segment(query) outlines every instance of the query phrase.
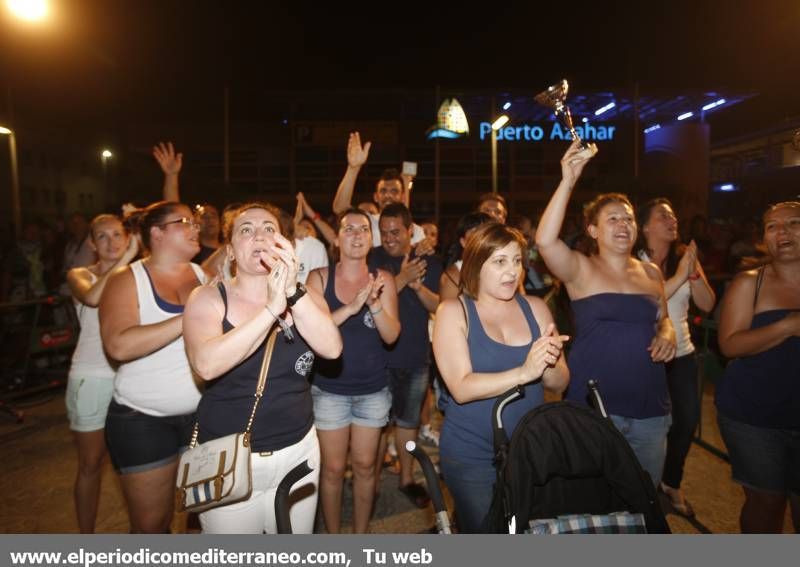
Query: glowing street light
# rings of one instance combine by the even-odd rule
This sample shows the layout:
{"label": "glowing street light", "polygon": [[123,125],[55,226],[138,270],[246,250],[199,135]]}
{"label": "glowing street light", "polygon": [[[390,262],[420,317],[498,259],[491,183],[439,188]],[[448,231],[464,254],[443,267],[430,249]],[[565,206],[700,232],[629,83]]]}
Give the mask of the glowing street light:
{"label": "glowing street light", "polygon": [[18,239],[21,233],[21,218],[20,197],[16,140],[14,131],[6,127],[0,126],[0,134],[9,135],[9,146],[11,179],[11,205],[15,233]]}
{"label": "glowing street light", "polygon": [[47,17],[49,9],[47,0],[6,0],[6,4],[10,11],[16,16],[21,19],[32,22],[41,21]]}
{"label": "glowing street light", "polygon": [[498,117],[491,125],[491,154],[492,176],[492,193],[497,194],[498,190],[497,154],[497,133],[503,126],[509,122],[509,117],[505,114]]}
{"label": "glowing street light", "polygon": [[113,157],[113,153],[109,150],[108,149],[104,149],[101,154],[101,156],[104,161]]}

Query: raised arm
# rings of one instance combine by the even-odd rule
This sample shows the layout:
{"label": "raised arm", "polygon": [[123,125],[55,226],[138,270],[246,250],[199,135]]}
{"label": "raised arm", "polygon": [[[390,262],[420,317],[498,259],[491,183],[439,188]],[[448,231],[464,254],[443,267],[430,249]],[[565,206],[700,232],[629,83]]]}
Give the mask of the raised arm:
{"label": "raised arm", "polygon": [[172,142],[160,143],[153,147],[153,155],[164,173],[163,200],[169,201],[179,202],[179,176],[182,166],[183,153],[176,153]]}
{"label": "raised arm", "polygon": [[128,247],[121,257],[117,260],[111,268],[97,278],[93,284],[90,272],[88,268],[82,267],[72,269],[67,274],[67,282],[74,297],[83,304],[91,307],[95,307],[99,305],[104,290],[109,279],[114,272],[121,267],[128,265],[136,256],[138,252],[138,238],[132,234],[129,238]]}
{"label": "raised arm", "polygon": [[795,312],[778,321],[757,329],[750,329],[754,314],[753,301],[757,276],[757,270],[741,273],[735,277],[722,298],[721,316],[718,334],[718,340],[722,353],[729,358],[733,358],[758,354],[776,346],[793,336],[800,336],[800,313]]}
{"label": "raised arm", "polygon": [[180,315],[155,324],[141,325],[139,318],[136,284],[131,268],[127,267],[112,274],[107,283],[99,305],[99,315],[101,335],[105,351],[112,358],[121,362],[125,362],[137,359],[157,351],[178,338],[182,332],[182,316]]}
{"label": "raised arm", "polygon": [[584,167],[591,157],[587,152],[582,153],[580,142],[574,141],[563,156],[561,162],[562,178],[547,206],[538,225],[535,237],[538,249],[552,274],[565,283],[570,283],[577,278],[580,266],[581,256],[579,252],[570,249],[559,237],[571,195]]}
{"label": "raised arm", "polygon": [[367,142],[362,146],[359,132],[351,132],[348,139],[347,152],[348,166],[344,176],[340,183],[333,201],[332,211],[336,214],[340,214],[352,206],[352,198],[356,180],[361,168],[368,158],[371,142]]}
{"label": "raised arm", "polygon": [[303,215],[311,220],[319,231],[321,236],[330,244],[337,244],[336,232],[310,205],[302,192],[297,193],[297,199],[302,209]]}
{"label": "raised arm", "polygon": [[437,365],[453,398],[460,404],[495,397],[518,385],[524,385],[541,377],[549,365],[557,364],[561,355],[561,345],[567,337],[553,336],[554,326],[547,328],[544,335],[533,344],[526,360],[521,366],[501,372],[491,373],[473,373],[467,339],[467,332],[464,312],[459,299],[444,301],[437,310],[433,338],[433,348]]}

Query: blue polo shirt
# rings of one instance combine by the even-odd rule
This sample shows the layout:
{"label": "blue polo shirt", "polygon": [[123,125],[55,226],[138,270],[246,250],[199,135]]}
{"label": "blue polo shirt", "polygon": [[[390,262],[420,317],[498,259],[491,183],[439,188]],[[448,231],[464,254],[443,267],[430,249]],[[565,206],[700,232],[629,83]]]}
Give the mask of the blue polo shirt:
{"label": "blue polo shirt", "polygon": [[[388,368],[417,368],[430,365],[430,344],[428,332],[429,313],[413,289],[406,285],[398,296],[399,316],[402,328],[398,339],[394,345],[388,346]],[[379,268],[396,275],[401,271],[403,257],[391,257],[382,246],[371,249],[368,261],[371,270]],[[434,293],[439,293],[439,283],[443,268],[441,259],[434,255],[421,257],[428,263],[423,284]],[[416,258],[412,249],[410,259]]]}

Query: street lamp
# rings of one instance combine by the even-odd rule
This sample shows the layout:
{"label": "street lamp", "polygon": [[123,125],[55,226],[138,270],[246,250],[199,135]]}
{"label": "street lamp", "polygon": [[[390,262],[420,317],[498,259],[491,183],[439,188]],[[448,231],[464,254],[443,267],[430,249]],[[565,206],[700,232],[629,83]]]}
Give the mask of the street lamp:
{"label": "street lamp", "polygon": [[497,155],[497,131],[505,125],[509,121],[509,117],[506,115],[500,115],[491,125],[491,149],[492,171],[492,193],[497,195],[498,189]]}
{"label": "street lamp", "polygon": [[6,0],[6,5],[13,14],[23,20],[34,22],[43,20],[47,17],[49,9],[47,0]]}
{"label": "street lamp", "polygon": [[16,139],[13,130],[6,127],[0,126],[0,134],[9,136],[10,169],[11,171],[11,204],[15,235],[19,239],[21,232],[21,221],[20,198],[18,170]]}

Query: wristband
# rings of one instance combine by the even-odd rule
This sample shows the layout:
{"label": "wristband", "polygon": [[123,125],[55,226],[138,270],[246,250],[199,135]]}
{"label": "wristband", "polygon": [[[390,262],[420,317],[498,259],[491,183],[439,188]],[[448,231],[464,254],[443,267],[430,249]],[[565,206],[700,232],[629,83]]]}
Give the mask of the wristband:
{"label": "wristband", "polygon": [[312,217],[312,221],[314,221],[315,222],[320,220],[321,219],[321,215],[317,212],[316,211]]}
{"label": "wristband", "polygon": [[701,278],[699,272],[694,272],[694,273],[688,276],[688,279],[692,281],[695,281]]}
{"label": "wristband", "polygon": [[370,308],[370,312],[373,317],[383,311],[383,309],[382,304],[376,311],[372,311]]}

